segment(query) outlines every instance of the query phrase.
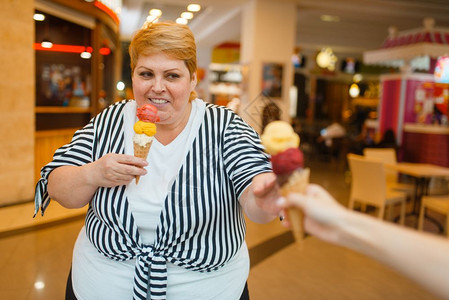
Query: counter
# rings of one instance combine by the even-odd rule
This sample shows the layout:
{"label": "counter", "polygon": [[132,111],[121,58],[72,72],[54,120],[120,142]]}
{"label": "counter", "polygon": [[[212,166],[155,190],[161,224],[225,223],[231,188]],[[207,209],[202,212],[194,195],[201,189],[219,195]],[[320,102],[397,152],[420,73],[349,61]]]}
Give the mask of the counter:
{"label": "counter", "polygon": [[438,134],[449,135],[449,126],[445,126],[429,124],[405,123],[404,128],[404,132],[414,133],[431,134]]}
{"label": "counter", "polygon": [[403,129],[403,137],[401,150],[403,160],[409,162],[428,163],[442,166],[449,167],[449,127],[445,126],[425,124],[405,123]]}

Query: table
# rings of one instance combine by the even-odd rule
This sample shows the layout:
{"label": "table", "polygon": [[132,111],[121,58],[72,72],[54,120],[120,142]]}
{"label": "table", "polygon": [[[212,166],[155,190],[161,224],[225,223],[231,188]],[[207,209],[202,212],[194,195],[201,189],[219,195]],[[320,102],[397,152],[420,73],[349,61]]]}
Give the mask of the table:
{"label": "table", "polygon": [[416,178],[421,178],[444,177],[449,177],[449,168],[431,164],[402,162],[394,164],[385,164],[386,167],[396,170],[404,174],[410,175]]}
{"label": "table", "polygon": [[[429,183],[431,178],[449,178],[449,168],[443,167],[436,165],[431,164],[417,163],[402,162],[394,164],[385,164],[385,167],[388,168],[393,169],[403,174],[411,176],[415,179],[415,199],[413,211],[411,215],[419,216],[421,200],[423,196],[428,194]],[[442,229],[442,225],[427,216],[426,217],[438,226],[441,231]]]}

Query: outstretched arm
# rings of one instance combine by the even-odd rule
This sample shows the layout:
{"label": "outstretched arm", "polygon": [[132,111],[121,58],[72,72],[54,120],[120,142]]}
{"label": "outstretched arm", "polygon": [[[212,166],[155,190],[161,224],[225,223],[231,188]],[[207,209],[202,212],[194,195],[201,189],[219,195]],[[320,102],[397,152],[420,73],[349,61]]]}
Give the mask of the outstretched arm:
{"label": "outstretched arm", "polygon": [[98,160],[81,166],[62,166],[57,168],[51,172],[48,178],[48,192],[50,197],[58,202],[63,206],[69,208],[79,208],[85,206],[92,198],[94,194],[99,187],[110,187],[129,184],[136,175],[145,175],[147,171],[143,168],[148,164],[145,160],[130,155],[118,154],[109,153]]}
{"label": "outstretched arm", "polygon": [[276,176],[272,173],[262,173],[254,177],[251,185],[247,187],[240,197],[240,201],[245,213],[253,222],[262,223],[267,223],[271,221],[279,215],[280,211],[279,207],[275,204],[279,197],[278,188],[276,182]]}
{"label": "outstretched arm", "polygon": [[338,245],[345,246],[369,256],[394,268],[426,287],[431,291],[445,299],[449,299],[449,243],[446,239],[406,228],[390,223],[384,222],[369,216],[349,210],[339,204],[334,198],[318,185],[309,185],[305,195],[291,194],[287,200],[277,202],[282,209],[291,206],[298,206],[304,211],[305,217],[304,222],[305,230],[321,239]]}

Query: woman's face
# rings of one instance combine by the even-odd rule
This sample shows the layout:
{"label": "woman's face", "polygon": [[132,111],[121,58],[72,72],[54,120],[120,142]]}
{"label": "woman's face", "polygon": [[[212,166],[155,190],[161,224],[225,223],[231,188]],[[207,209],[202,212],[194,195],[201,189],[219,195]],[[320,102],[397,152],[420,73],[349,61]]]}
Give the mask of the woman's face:
{"label": "woman's face", "polygon": [[136,66],[132,75],[133,91],[138,108],[147,103],[151,103],[157,107],[160,120],[159,124],[174,124],[181,123],[188,118],[190,111],[189,98],[196,85],[196,73],[191,79],[189,71],[182,60],[172,58],[162,53],[153,54],[139,57]]}

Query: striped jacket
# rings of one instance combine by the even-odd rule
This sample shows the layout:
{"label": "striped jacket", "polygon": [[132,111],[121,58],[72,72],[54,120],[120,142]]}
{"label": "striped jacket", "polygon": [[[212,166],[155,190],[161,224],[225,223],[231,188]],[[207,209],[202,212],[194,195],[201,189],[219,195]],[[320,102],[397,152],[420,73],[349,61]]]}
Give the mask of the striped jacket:
{"label": "striped jacket", "polygon": [[[228,109],[207,103],[203,121],[186,157],[165,199],[156,231],[156,238],[153,244],[144,244],[141,239],[126,197],[126,186],[118,186],[111,188],[100,187],[90,202],[85,222],[87,236],[100,253],[111,259],[119,261],[137,259],[134,278],[134,299],[146,299],[148,293],[151,299],[165,299],[166,291],[167,267],[165,263],[169,262],[193,271],[209,272],[220,268],[234,256],[244,241],[246,225],[238,199],[255,175],[271,171],[270,163],[260,143],[257,133],[238,116]],[[89,124],[75,133],[71,142],[56,151],[52,161],[41,169],[41,178],[36,187],[35,202],[35,215],[41,207],[42,215],[50,201],[47,191],[47,179],[50,172],[60,166],[69,165],[80,166],[96,160],[108,153],[124,153],[124,125],[123,110],[126,100],[112,105],[91,120]]]}

